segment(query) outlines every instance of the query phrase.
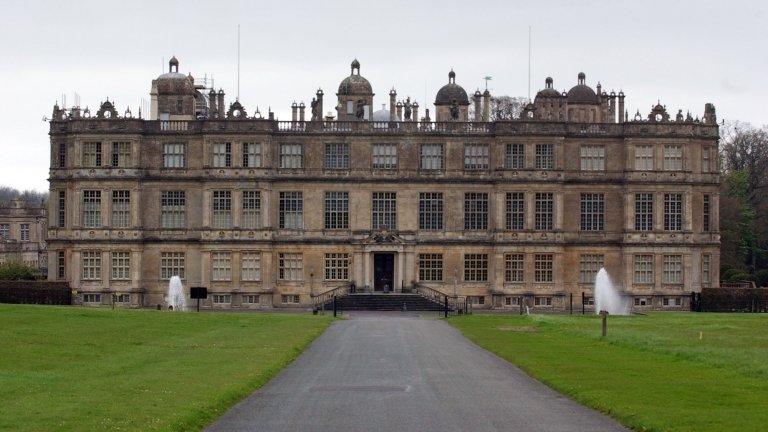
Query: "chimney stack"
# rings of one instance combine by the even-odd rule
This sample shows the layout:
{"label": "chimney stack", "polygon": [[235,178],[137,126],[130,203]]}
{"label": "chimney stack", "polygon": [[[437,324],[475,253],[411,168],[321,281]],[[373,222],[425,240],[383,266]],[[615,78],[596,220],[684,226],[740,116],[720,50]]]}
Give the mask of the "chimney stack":
{"label": "chimney stack", "polygon": [[218,109],[217,111],[219,118],[224,118],[226,113],[225,106],[224,96],[225,96],[224,90],[220,88],[217,95],[218,97]]}
{"label": "chimney stack", "polygon": [[299,120],[302,124],[305,120],[305,105],[302,100],[302,102],[299,105]]}
{"label": "chimney stack", "polygon": [[490,92],[486,89],[483,94],[483,116],[482,121],[487,122],[491,121],[490,120],[490,109],[491,97]]}

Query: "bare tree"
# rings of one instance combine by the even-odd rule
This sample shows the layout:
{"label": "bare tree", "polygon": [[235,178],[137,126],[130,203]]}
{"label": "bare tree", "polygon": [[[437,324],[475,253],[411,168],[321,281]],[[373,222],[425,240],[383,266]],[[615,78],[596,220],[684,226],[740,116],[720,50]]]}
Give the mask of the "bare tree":
{"label": "bare tree", "polygon": [[[524,97],[517,97],[502,95],[503,96],[491,97],[490,117],[490,121],[500,121],[518,119],[523,108],[530,101]],[[474,104],[470,104],[468,112],[470,121],[474,118]]]}
{"label": "bare tree", "polygon": [[37,207],[42,206],[44,202],[46,202],[48,198],[48,192],[40,192],[32,190],[18,191],[20,190],[7,186],[0,186],[0,204],[4,205],[8,205],[12,199],[19,198],[23,199],[27,204],[28,206]]}

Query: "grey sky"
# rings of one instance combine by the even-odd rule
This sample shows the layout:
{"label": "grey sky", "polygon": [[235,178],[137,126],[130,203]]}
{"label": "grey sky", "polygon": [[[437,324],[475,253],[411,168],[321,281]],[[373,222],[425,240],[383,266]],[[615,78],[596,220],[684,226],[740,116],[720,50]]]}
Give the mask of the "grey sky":
{"label": "grey sky", "polygon": [[765,115],[768,26],[765,3],[756,1],[621,1],[350,1],[314,2],[288,1],[250,2],[162,2],[150,1],[42,2],[1,0],[0,5],[0,82],[4,83],[3,102],[0,106],[0,184],[25,189],[48,189],[49,142],[43,116],[49,116],[53,103],[66,93],[70,105],[75,91],[92,110],[108,96],[122,113],[128,104],[135,114],[142,98],[148,99],[151,80],[161,73],[162,60],[177,55],[181,72],[213,76],[232,102],[236,91],[236,24],[241,24],[241,101],[251,114],[257,105],[264,113],[269,105],[281,119],[289,118],[291,101],[309,103],[316,89],[321,86],[332,103],[339,82],[349,74],[349,64],[356,56],[361,63],[361,72],[374,86],[376,109],[388,101],[388,90],[394,85],[400,97],[410,96],[424,106],[425,99],[431,107],[436,90],[445,83],[451,67],[457,72],[457,82],[470,91],[483,86],[483,76],[492,75],[491,93],[525,97],[528,91],[527,25],[533,28],[532,93],[542,88],[545,76],[553,76],[556,89],[566,90],[575,84],[578,71],[585,71],[589,86],[601,82],[605,91],[624,89],[631,117],[638,108],[645,116],[658,98],[674,114],[679,108],[701,117],[705,102],[714,102],[720,119],[748,121],[756,125],[767,123]]}

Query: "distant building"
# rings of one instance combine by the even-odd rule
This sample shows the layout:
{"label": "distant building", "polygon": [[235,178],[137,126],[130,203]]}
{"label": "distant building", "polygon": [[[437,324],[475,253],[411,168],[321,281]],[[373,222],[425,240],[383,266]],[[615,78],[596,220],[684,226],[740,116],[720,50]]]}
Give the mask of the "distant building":
{"label": "distant building", "polygon": [[48,262],[46,251],[45,237],[47,229],[47,210],[43,206],[35,207],[29,205],[22,199],[12,199],[9,205],[0,205],[0,263],[15,261],[19,261],[38,270],[45,276]]}
{"label": "distant building", "polygon": [[625,95],[587,86],[583,72],[569,91],[556,91],[551,77],[516,119],[493,119],[491,92],[476,91],[471,98],[450,71],[447,84],[436,93],[433,123],[427,108],[421,117],[418,104],[389,90],[389,110],[374,110],[374,91],[355,60],[339,87],[329,115],[324,115],[324,92],[318,89],[311,104],[292,102],[292,119],[278,122],[271,113],[250,115],[240,100],[225,105],[224,92],[181,72],[174,57],[167,72],[152,80],[149,119],[119,113],[109,100],[93,115],[76,107],[66,110],[55,106],[50,124],[51,158],[50,182],[49,279],[69,281],[85,304],[106,304],[114,300],[132,306],[164,305],[169,278],[180,275],[185,286],[206,286],[212,294],[203,307],[238,308],[310,306],[313,294],[354,284],[358,290],[383,291],[427,287],[468,298],[478,308],[560,310],[591,300],[595,275],[602,266],[637,308],[685,308],[691,292],[719,284],[718,131],[714,106],[707,103],[701,119],[679,113],[673,119],[660,103],[646,116],[627,117]]}

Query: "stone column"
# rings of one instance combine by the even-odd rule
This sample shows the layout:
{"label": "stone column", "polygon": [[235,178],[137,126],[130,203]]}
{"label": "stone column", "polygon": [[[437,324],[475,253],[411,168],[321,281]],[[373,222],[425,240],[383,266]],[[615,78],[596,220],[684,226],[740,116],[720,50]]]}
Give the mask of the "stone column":
{"label": "stone column", "polygon": [[364,279],[363,288],[367,291],[371,286],[371,253],[366,251],[363,255],[364,265]]}
{"label": "stone column", "polygon": [[397,277],[395,282],[396,286],[392,287],[394,292],[402,292],[402,287],[405,283],[404,260],[404,253],[405,252],[401,251],[397,253]]}
{"label": "stone column", "polygon": [[397,93],[393,87],[389,94],[390,96],[390,121],[397,121],[399,116],[398,115],[396,111],[396,97]]}

